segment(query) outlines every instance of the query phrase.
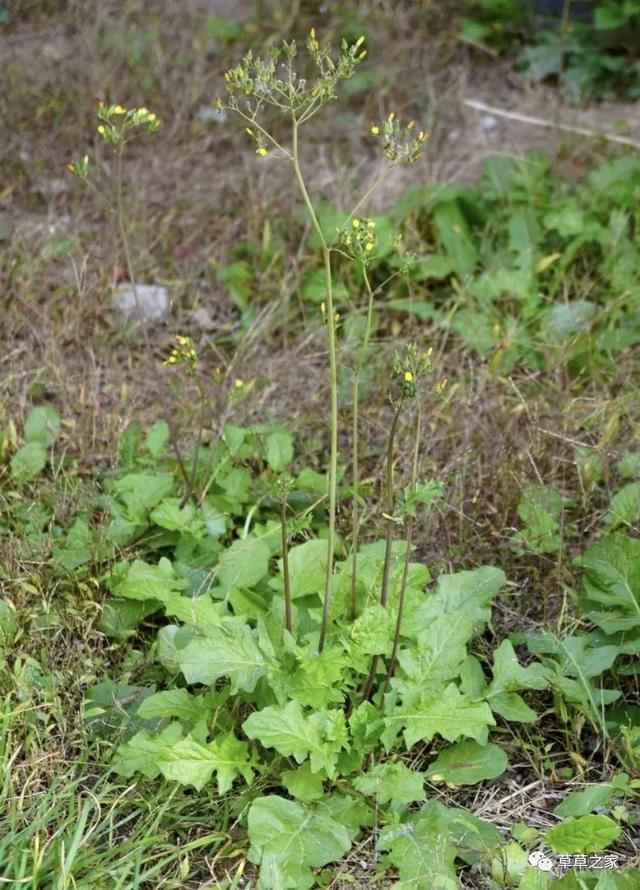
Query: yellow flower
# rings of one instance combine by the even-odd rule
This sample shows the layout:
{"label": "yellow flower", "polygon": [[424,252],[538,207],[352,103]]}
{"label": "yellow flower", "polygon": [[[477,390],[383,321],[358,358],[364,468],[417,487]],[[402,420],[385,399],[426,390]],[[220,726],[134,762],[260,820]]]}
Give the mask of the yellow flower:
{"label": "yellow flower", "polygon": [[312,27],[310,30],[310,36],[314,42],[316,38],[316,34],[315,27]]}
{"label": "yellow flower", "polygon": [[268,154],[267,149],[263,147],[259,147],[256,151],[256,152],[260,157],[264,157]]}
{"label": "yellow flower", "polygon": [[379,135],[380,131],[379,127],[377,125],[373,125],[370,129],[371,134],[375,136]]}
{"label": "yellow flower", "polygon": [[148,116],[148,120],[152,122],[155,122],[157,119],[157,117],[155,113],[149,113]]}
{"label": "yellow flower", "polygon": [[236,389],[242,389],[245,385],[244,381],[240,378],[236,378],[234,382],[234,385]]}
{"label": "yellow flower", "polygon": [[366,57],[367,53],[367,51],[366,49],[359,54],[359,59],[362,60]]}
{"label": "yellow flower", "polygon": [[409,383],[413,381],[413,375],[411,371],[408,370],[404,372],[404,381]]}
{"label": "yellow flower", "polygon": [[360,227],[361,223],[360,219],[356,218],[355,217],[352,221],[352,225],[354,229],[358,229]]}
{"label": "yellow flower", "polygon": [[413,120],[409,122],[407,126],[407,130],[409,130],[413,129],[415,125],[415,120],[414,122]]}
{"label": "yellow flower", "polygon": [[395,117],[395,112],[391,112],[388,116],[387,120],[389,123],[393,122],[393,121]]}
{"label": "yellow flower", "polygon": [[420,131],[418,135],[418,139],[422,142],[426,141],[427,137],[428,139],[428,133],[427,135],[424,131]]}
{"label": "yellow flower", "polygon": [[139,114],[142,115],[148,115],[149,113],[146,107],[142,107],[138,109]]}
{"label": "yellow flower", "polygon": [[113,110],[113,113],[117,115],[121,115],[126,114],[126,109],[120,105],[116,105]]}
{"label": "yellow flower", "polygon": [[245,131],[248,135],[253,136],[253,132],[251,128],[247,127],[245,127]]}
{"label": "yellow flower", "polygon": [[373,242],[370,241],[366,244],[365,249],[368,252],[372,250],[374,245]]}
{"label": "yellow flower", "polygon": [[367,227],[372,228],[374,228],[376,225],[375,221],[372,219],[368,219],[367,222]]}
{"label": "yellow flower", "polygon": [[105,136],[105,128],[102,124],[97,127],[97,131],[101,136]]}
{"label": "yellow flower", "polygon": [[230,76],[229,72],[225,72],[224,75],[224,80],[227,82],[231,81],[230,80]]}
{"label": "yellow flower", "polygon": [[364,35],[361,35],[358,39],[355,44],[356,49],[360,47],[365,40],[365,39]]}

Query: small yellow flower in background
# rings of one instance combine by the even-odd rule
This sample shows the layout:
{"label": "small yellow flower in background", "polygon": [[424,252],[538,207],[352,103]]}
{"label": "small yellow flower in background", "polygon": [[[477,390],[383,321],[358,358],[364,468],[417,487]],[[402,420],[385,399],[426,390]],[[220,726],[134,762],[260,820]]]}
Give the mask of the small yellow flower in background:
{"label": "small yellow flower in background", "polygon": [[411,371],[407,370],[404,373],[404,381],[408,383],[412,382],[413,380],[413,375]]}
{"label": "small yellow flower in background", "polygon": [[372,219],[368,219],[366,225],[367,223],[367,227],[372,229],[375,228],[376,224],[376,222]]}
{"label": "small yellow flower in background", "polygon": [[360,219],[356,218],[355,217],[352,221],[352,225],[354,229],[358,229],[360,227],[361,223]]}
{"label": "small yellow flower in background", "polygon": [[157,117],[155,113],[148,113],[147,117],[149,121],[154,122],[157,120]]}
{"label": "small yellow flower in background", "polygon": [[374,247],[373,242],[368,242],[365,247],[366,252],[370,252],[373,248]]}
{"label": "small yellow flower in background", "polygon": [[114,115],[121,115],[126,114],[126,110],[127,111],[124,107],[120,105],[116,105],[113,110]]}
{"label": "small yellow flower in background", "polygon": [[434,388],[435,395],[441,395],[448,384],[448,378],[445,377],[437,383]]}
{"label": "small yellow flower in background", "polygon": [[244,388],[245,384],[243,380],[240,378],[236,378],[234,381],[234,386],[236,389],[240,389]]}
{"label": "small yellow flower in background", "polygon": [[230,76],[229,72],[225,72],[224,75],[224,80],[227,82],[231,81],[230,80]]}
{"label": "small yellow flower in background", "polygon": [[406,129],[408,130],[412,130],[413,129],[415,125],[415,120],[414,122],[413,120],[409,122]]}
{"label": "small yellow flower in background", "polygon": [[365,39],[364,35],[361,35],[358,39],[355,44],[355,48],[357,49],[358,48],[364,43]]}
{"label": "small yellow flower in background", "polygon": [[359,58],[361,60],[362,60],[366,57],[367,53],[367,51],[366,49],[360,53]]}
{"label": "small yellow flower in background", "polygon": [[97,131],[100,135],[104,137],[106,132],[105,129],[104,124],[103,126],[102,124],[97,127]]}
{"label": "small yellow flower in background", "polygon": [[263,147],[259,147],[256,151],[256,155],[257,154],[261,157],[265,157],[268,153],[267,149]]}
{"label": "small yellow flower in background", "polygon": [[370,129],[371,134],[375,136],[378,136],[380,132],[380,128],[376,125],[372,125]]}
{"label": "small yellow flower in background", "polygon": [[393,122],[393,121],[395,117],[395,112],[392,112],[388,115],[387,120],[389,123]]}
{"label": "small yellow flower in background", "polygon": [[245,127],[245,131],[248,135],[253,136],[253,131],[251,128],[247,127]]}
{"label": "small yellow flower in background", "polygon": [[428,134],[423,131],[420,131],[418,135],[418,139],[422,142],[426,141],[428,138]]}

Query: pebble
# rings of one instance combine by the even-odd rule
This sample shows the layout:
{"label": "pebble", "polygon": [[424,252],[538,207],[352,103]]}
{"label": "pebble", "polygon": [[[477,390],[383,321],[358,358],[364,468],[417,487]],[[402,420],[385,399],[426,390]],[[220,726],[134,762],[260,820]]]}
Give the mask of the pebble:
{"label": "pebble", "polygon": [[139,319],[144,321],[153,322],[162,320],[168,312],[170,300],[168,289],[160,285],[144,284],[137,284],[135,289],[129,284],[118,286],[115,293],[114,300],[116,308],[128,319]]}

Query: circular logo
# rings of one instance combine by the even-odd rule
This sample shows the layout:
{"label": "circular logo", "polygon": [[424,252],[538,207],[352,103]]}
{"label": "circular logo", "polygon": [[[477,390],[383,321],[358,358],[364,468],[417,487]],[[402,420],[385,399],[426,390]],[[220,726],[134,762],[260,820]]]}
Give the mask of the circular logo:
{"label": "circular logo", "polygon": [[528,861],[530,865],[537,868],[542,871],[551,871],[553,868],[553,860],[545,854],[542,850],[531,851],[528,857]]}

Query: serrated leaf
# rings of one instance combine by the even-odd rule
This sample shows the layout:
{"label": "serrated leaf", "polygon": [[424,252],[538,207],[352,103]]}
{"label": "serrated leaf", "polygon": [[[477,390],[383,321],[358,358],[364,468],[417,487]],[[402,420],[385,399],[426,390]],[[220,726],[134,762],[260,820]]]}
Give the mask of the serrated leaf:
{"label": "serrated leaf", "polygon": [[353,784],[356,789],[363,794],[374,797],[381,806],[391,802],[405,804],[425,800],[424,775],[409,769],[401,760],[393,763],[385,763],[376,765],[367,772],[355,778]]}
{"label": "serrated leaf", "polygon": [[143,719],[152,719],[173,717],[184,722],[196,721],[207,715],[210,710],[202,696],[194,696],[184,689],[173,689],[155,693],[144,700],[138,709],[138,715]]}
{"label": "serrated leaf", "polygon": [[475,784],[481,781],[498,777],[507,769],[508,761],[506,754],[500,747],[492,743],[481,745],[471,740],[465,740],[443,750],[429,767],[426,774],[433,782],[444,782],[454,786]]}
{"label": "serrated leaf", "polygon": [[615,529],[621,526],[636,526],[640,518],[640,483],[633,482],[626,485],[615,494],[611,500],[609,510],[602,519],[611,529]]}
{"label": "serrated leaf", "polygon": [[281,432],[272,432],[266,438],[266,450],[265,455],[267,463],[274,472],[281,472],[284,468],[290,464],[293,458],[293,437],[287,433]]}
{"label": "serrated leaf", "polygon": [[221,554],[217,567],[217,577],[222,590],[226,593],[233,587],[252,587],[260,581],[268,574],[269,561],[271,554],[268,546],[263,540],[247,537],[236,540]]}
{"label": "serrated leaf", "polygon": [[146,435],[144,441],[144,446],[151,456],[156,459],[162,456],[165,452],[170,435],[169,425],[163,420],[158,420],[151,426]]}
{"label": "serrated leaf", "polygon": [[307,890],[316,883],[312,870],[344,857],[351,847],[351,839],[345,827],[326,813],[277,796],[257,798],[250,807],[248,817],[248,830],[251,846],[249,853],[250,860],[260,866],[259,890]]}
{"label": "serrated leaf", "polygon": [[[620,629],[629,629],[640,624],[640,541],[629,537],[623,533],[619,532],[604,538],[574,562],[585,569],[583,604],[588,605],[597,604],[605,608],[606,612],[599,613],[598,623],[606,633],[613,633]],[[626,627],[618,628],[616,623],[622,620],[626,623]]]}
{"label": "serrated leaf", "polygon": [[[291,595],[293,599],[314,594],[319,594],[324,590],[327,560],[327,542],[319,539],[312,539],[289,549],[288,559]],[[283,582],[280,577],[272,586],[278,585],[278,589],[282,589]],[[282,560],[278,560],[279,572],[282,578]]]}
{"label": "serrated leaf", "polygon": [[369,655],[383,654],[388,656],[391,652],[395,627],[395,618],[388,609],[378,603],[365,608],[353,623],[350,630],[350,635],[355,647],[360,654]]}
{"label": "serrated leaf", "polygon": [[484,566],[475,570],[458,572],[450,575],[442,575],[438,579],[435,591],[426,595],[423,602],[413,610],[412,614],[407,616],[405,632],[409,635],[416,635],[429,626],[431,622],[440,615],[455,615],[456,619],[461,615],[475,622],[487,622],[491,614],[490,602],[505,583],[506,579],[503,570],[490,566]]}
{"label": "serrated leaf", "polygon": [[179,498],[165,498],[150,512],[150,519],[157,525],[168,530],[197,535],[202,533],[204,526],[202,518],[196,515],[195,505],[188,503],[182,506]]}
{"label": "serrated leaf", "polygon": [[192,639],[187,645],[176,652],[176,660],[188,683],[200,683],[211,685],[222,677],[227,677],[231,682],[231,690],[234,694],[241,690],[252,692],[257,682],[266,671],[266,662],[254,638],[251,628],[245,624],[229,623],[224,625],[207,627],[202,633]]}
{"label": "serrated leaf", "polygon": [[49,406],[38,406],[30,411],[25,423],[25,440],[29,443],[37,442],[46,448],[53,444],[59,434],[61,426],[60,418],[57,412]]}
{"label": "serrated leaf", "polygon": [[68,532],[63,547],[53,547],[52,552],[53,557],[58,564],[70,571],[90,561],[92,557],[93,534],[88,524],[84,518],[78,517]]}
{"label": "serrated leaf", "polygon": [[[427,629],[418,634],[416,646],[409,649],[401,649],[398,656],[398,664],[410,682],[419,683],[429,692],[457,676],[461,665],[467,654],[466,646],[473,634],[474,625],[472,620],[463,615],[452,621],[449,614],[440,615],[430,622]],[[398,681],[396,685],[402,688],[404,681]]]}
{"label": "serrated leaf", "polygon": [[473,738],[481,744],[486,744],[488,735],[488,726],[496,725],[489,707],[485,702],[476,703],[461,694],[455,684],[449,684],[438,698],[430,698],[426,692],[419,688],[417,692],[395,709],[391,715],[384,718],[385,725],[391,734],[403,731],[406,746],[409,750],[417,741],[430,741],[437,733],[450,742],[456,741],[461,737]]}
{"label": "serrated leaf", "polygon": [[599,807],[606,807],[619,790],[613,785],[609,783],[603,783],[589,786],[580,791],[570,793],[554,810],[554,814],[560,818],[565,819],[569,817],[578,817],[590,814]]}
{"label": "serrated leaf", "polygon": [[166,601],[172,592],[181,590],[188,586],[188,582],[177,578],[171,563],[166,557],[162,557],[156,566],[137,559],[128,567],[125,578],[117,587],[115,592],[121,597],[142,601],[151,600]]}
{"label": "serrated leaf", "polygon": [[281,780],[283,785],[292,796],[300,800],[308,802],[321,798],[324,792],[323,783],[323,775],[320,773],[315,773],[311,771],[311,767],[309,762],[305,762],[295,770],[286,770],[281,773]]}
{"label": "serrated leaf", "polygon": [[253,777],[253,769],[247,744],[239,740],[231,732],[208,743],[203,743],[189,736],[159,753],[159,768],[165,778],[187,785],[193,785],[199,792],[211,779],[212,775],[216,773],[218,793],[222,795],[228,792],[237,776],[242,776],[249,785]]}
{"label": "serrated leaf", "polygon": [[45,446],[39,442],[30,442],[20,448],[12,457],[10,463],[11,474],[13,479],[19,483],[28,481],[36,476],[45,466],[47,462],[47,452]]}
{"label": "serrated leaf", "polygon": [[175,721],[158,734],[152,735],[146,730],[140,731],[127,742],[119,746],[115,757],[112,763],[112,769],[119,775],[129,778],[138,772],[151,779],[159,776],[161,772],[159,764],[160,755],[168,748],[178,742],[182,735],[182,726]]}
{"label": "serrated leaf", "polygon": [[596,853],[605,849],[621,835],[621,828],[615,821],[604,815],[596,815],[587,815],[577,818],[570,818],[548,830],[545,834],[545,842],[554,853]]}

